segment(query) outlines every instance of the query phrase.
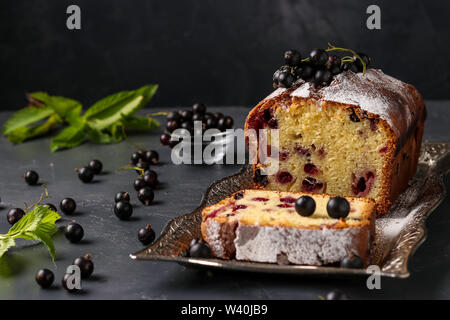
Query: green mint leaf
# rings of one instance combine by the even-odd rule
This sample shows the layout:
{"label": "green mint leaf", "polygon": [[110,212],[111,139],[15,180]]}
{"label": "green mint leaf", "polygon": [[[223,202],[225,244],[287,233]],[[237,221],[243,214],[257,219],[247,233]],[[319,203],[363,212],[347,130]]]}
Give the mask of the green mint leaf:
{"label": "green mint leaf", "polygon": [[126,139],[127,135],[126,136],[125,128],[123,125],[119,124],[116,124],[112,126],[110,130],[113,138],[115,142],[119,142],[125,139]]}
{"label": "green mint leaf", "polygon": [[36,240],[40,241],[46,245],[53,260],[55,255],[55,249],[51,237],[57,230],[55,223],[60,218],[59,214],[49,208],[50,207],[37,205],[14,225],[10,229],[6,235],[0,235],[0,259],[7,251],[7,250],[15,245],[15,239],[20,238],[27,240]]}
{"label": "green mint leaf", "polygon": [[96,143],[107,144],[111,143],[114,141],[112,136],[108,133],[106,132],[102,132],[102,131],[95,128],[93,128],[88,125],[86,125],[85,129],[88,136],[90,140]]}
{"label": "green mint leaf", "polygon": [[123,116],[121,122],[125,127],[126,129],[139,130],[148,130],[152,129],[157,128],[160,126],[158,122],[154,119],[150,117],[140,116]]}
{"label": "green mint leaf", "polygon": [[61,118],[66,119],[67,115],[74,110],[79,110],[78,116],[80,115],[82,108],[82,104],[75,100],[68,98],[60,96],[51,96],[44,92],[35,92],[28,95],[41,102],[46,106],[54,110]]}
{"label": "green mint leaf", "polygon": [[73,126],[69,126],[63,130],[56,136],[52,140],[50,146],[51,151],[54,152],[63,149],[72,148],[77,146],[83,143],[86,139],[85,134],[82,127]]}
{"label": "green mint leaf", "polygon": [[18,128],[10,132],[8,136],[8,140],[13,143],[16,144],[22,143],[24,141],[33,138],[46,134],[56,127],[61,122],[59,116],[54,114],[48,118],[46,122],[40,125],[32,126],[27,126]]}
{"label": "green mint leaf", "polygon": [[20,110],[13,114],[7,121],[4,125],[2,131],[3,135],[7,135],[16,129],[21,128],[42,120],[54,114],[54,110],[51,108],[45,106],[43,107],[28,107]]}

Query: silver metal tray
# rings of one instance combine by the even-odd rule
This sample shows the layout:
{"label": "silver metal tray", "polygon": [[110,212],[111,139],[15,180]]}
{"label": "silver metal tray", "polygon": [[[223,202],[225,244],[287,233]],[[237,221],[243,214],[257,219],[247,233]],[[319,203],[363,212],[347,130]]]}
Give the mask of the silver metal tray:
{"label": "silver metal tray", "polygon": [[[371,251],[371,263],[379,266],[383,276],[404,278],[409,276],[408,265],[408,260],[426,237],[425,221],[428,216],[444,199],[446,193],[442,178],[450,169],[450,142],[443,143],[423,143],[417,171],[415,176],[411,179],[410,185],[392,206],[390,212],[376,221],[376,237],[374,246]],[[151,245],[145,249],[130,255],[132,259],[176,262],[183,265],[240,271],[303,275],[334,276],[367,275],[367,271],[363,269],[349,269],[326,266],[281,265],[266,263],[247,262],[232,260],[189,258],[186,254],[191,239],[201,236],[201,212],[204,207],[216,203],[240,189],[251,188],[251,168],[247,164],[239,173],[214,182],[206,191],[199,207],[192,212],[174,219],[170,221],[158,239]]]}

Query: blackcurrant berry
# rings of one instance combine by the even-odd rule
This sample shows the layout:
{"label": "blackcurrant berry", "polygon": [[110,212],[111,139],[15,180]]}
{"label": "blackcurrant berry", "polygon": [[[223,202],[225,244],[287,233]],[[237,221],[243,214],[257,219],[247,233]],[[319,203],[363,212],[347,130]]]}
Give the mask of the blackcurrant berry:
{"label": "blackcurrant berry", "polygon": [[180,118],[181,117],[179,113],[177,112],[175,112],[171,111],[173,112],[168,112],[167,116],[165,117],[167,117],[167,121],[178,121]]}
{"label": "blackcurrant berry", "polygon": [[25,214],[24,210],[23,210],[19,208],[12,208],[14,209],[10,209],[7,214],[7,219],[10,224],[13,225],[19,221]]}
{"label": "blackcurrant berry", "polygon": [[84,167],[80,169],[76,169],[76,171],[80,180],[85,183],[88,183],[92,181],[94,177],[94,173],[92,169],[89,167]]}
{"label": "blackcurrant berry", "polygon": [[[367,70],[371,62],[371,58],[365,54],[364,53],[358,52],[359,57],[363,60],[366,65],[366,68]],[[363,66],[360,60],[355,56],[354,57],[355,60],[354,63],[358,69],[359,72],[362,72],[363,70]]]}
{"label": "blackcurrant berry", "polygon": [[189,247],[191,247],[198,243],[199,241],[200,243],[200,239],[198,238],[193,238],[190,242]]}
{"label": "blackcurrant berry", "polygon": [[186,130],[189,131],[190,134],[192,134],[194,129],[192,122],[183,122],[181,126],[181,128]]}
{"label": "blackcurrant berry", "polygon": [[135,165],[141,160],[141,157],[138,152],[134,152],[131,156],[131,163]]}
{"label": "blackcurrant berry", "polygon": [[227,116],[218,120],[217,128],[222,131],[223,131],[227,129],[231,129],[233,126],[234,121],[233,120],[231,117]]}
{"label": "blackcurrant berry", "polygon": [[75,211],[76,207],[76,202],[71,198],[64,198],[60,203],[60,208],[63,213],[67,214],[71,214]]}
{"label": "blackcurrant berry", "polygon": [[206,129],[216,128],[217,126],[217,121],[215,117],[212,117],[206,120]]}
{"label": "blackcurrant berry", "polygon": [[195,121],[202,121],[202,123],[205,119],[204,118],[204,114],[202,113],[195,113],[193,116],[192,120]]}
{"label": "blackcurrant berry", "polygon": [[128,192],[118,192],[115,196],[115,201],[116,203],[123,200],[129,202],[130,200],[130,196]]}
{"label": "blackcurrant berry", "polygon": [[169,121],[168,123],[167,121],[166,127],[167,131],[171,133],[175,130],[179,128],[179,125],[177,121]]}
{"label": "blackcurrant berry", "polygon": [[204,120],[206,121],[211,118],[216,118],[213,116],[215,115],[209,112],[206,112],[204,116]]}
{"label": "blackcurrant berry", "polygon": [[94,174],[100,174],[102,170],[103,166],[102,162],[99,160],[91,160],[89,163],[88,167],[92,170]]}
{"label": "blackcurrant berry", "polygon": [[192,120],[193,112],[190,110],[183,110],[181,113],[181,117],[183,121],[188,121]]}
{"label": "blackcurrant berry", "polygon": [[199,114],[204,114],[206,112],[206,108],[207,109],[205,104],[201,103],[197,103],[193,105],[192,110],[193,108],[193,113],[196,114],[201,113]]}
{"label": "blackcurrant berry", "polygon": [[330,217],[333,218],[337,219],[341,218],[345,218],[348,216],[350,209],[350,205],[348,201],[344,198],[340,197],[333,197],[328,201],[327,206],[327,211]]}
{"label": "blackcurrant berry", "polygon": [[341,68],[342,71],[351,71],[355,73],[358,73],[358,68],[354,62],[344,62],[346,63],[342,63]]}
{"label": "blackcurrant berry", "polygon": [[138,191],[144,187],[146,186],[146,184],[143,178],[144,177],[141,177],[137,178],[134,182],[134,188],[137,192]]}
{"label": "blackcurrant berry", "polygon": [[[171,135],[167,133],[165,133],[161,135],[160,140],[161,144],[166,146],[169,145],[171,137]],[[136,163],[138,162],[137,160]]]}
{"label": "blackcurrant berry", "polygon": [[315,72],[315,68],[312,64],[308,62],[303,62],[296,70],[296,74],[297,78],[300,78],[306,81],[307,80],[308,80],[313,76]]}
{"label": "blackcurrant berry", "polygon": [[[136,167],[141,169],[145,171],[149,169],[150,167],[149,163],[145,161],[141,161],[136,164]],[[140,170],[136,170],[138,174],[139,173],[141,172]]]}
{"label": "blackcurrant berry", "polygon": [[148,223],[145,227],[146,228],[141,228],[138,233],[138,238],[140,242],[144,245],[148,245],[154,241],[155,237],[155,233],[154,231]]}
{"label": "blackcurrant berry", "polygon": [[36,185],[39,179],[39,176],[35,171],[31,170],[25,173],[23,177],[28,185]]}
{"label": "blackcurrant berry", "polygon": [[146,171],[143,177],[142,177],[144,181],[146,186],[153,187],[155,187],[158,183],[157,175],[155,171],[151,170],[147,170],[149,171]]}
{"label": "blackcurrant berry", "polygon": [[287,50],[284,55],[284,59],[286,64],[293,67],[298,66],[301,62],[301,53],[295,50]]}
{"label": "blackcurrant berry", "polygon": [[287,88],[291,87],[295,80],[295,79],[291,72],[283,71],[282,73],[281,71],[278,77],[278,85],[281,87]]}
{"label": "blackcurrant berry", "polygon": [[133,213],[133,209],[131,205],[128,201],[122,201],[124,200],[117,202],[114,207],[114,212],[117,217],[121,220],[126,220],[131,217],[132,213]]}
{"label": "blackcurrant berry", "polygon": [[319,85],[327,85],[331,82],[332,78],[331,72],[325,69],[320,69],[318,70],[317,70],[314,76],[314,82]]}
{"label": "blackcurrant berry", "polygon": [[338,290],[334,290],[330,292],[329,292],[326,297],[326,300],[348,300],[348,298],[342,291]]}
{"label": "blackcurrant berry", "polygon": [[316,204],[313,198],[309,196],[300,196],[295,203],[295,208],[297,213],[300,215],[305,217],[310,216],[313,214],[316,208]]}
{"label": "blackcurrant berry", "polygon": [[310,61],[316,66],[324,66],[328,60],[328,54],[325,50],[321,49],[314,49],[310,54]]}
{"label": "blackcurrant berry", "polygon": [[61,283],[63,287],[63,288],[69,292],[75,292],[79,290],[71,284],[69,288],[69,281],[71,281],[72,277],[72,275],[67,273],[63,276]]}
{"label": "blackcurrant berry", "polygon": [[283,72],[279,69],[278,69],[274,72],[273,77],[273,87],[276,88],[278,87],[279,83],[279,78],[281,72]]}
{"label": "blackcurrant berry", "polygon": [[84,235],[84,231],[82,227],[82,226],[75,222],[72,222],[66,226],[64,230],[65,236],[71,243],[76,243],[80,241],[83,237]]}
{"label": "blackcurrant berry", "polygon": [[154,198],[154,193],[150,187],[146,186],[146,187],[141,188],[138,193],[138,198],[144,205],[149,206],[153,200]]}
{"label": "blackcurrant berry", "polygon": [[364,265],[363,261],[359,256],[352,254],[351,254],[347,256],[340,262],[340,267],[345,268],[354,268],[359,269],[364,267]]}
{"label": "blackcurrant berry", "polygon": [[328,69],[330,69],[334,66],[338,66],[339,68],[341,64],[341,60],[339,56],[332,54],[331,56],[330,54],[326,63],[326,68]]}
{"label": "blackcurrant berry", "polygon": [[54,280],[54,276],[53,272],[47,269],[40,269],[37,273],[35,277],[37,283],[43,288],[49,288],[52,284]]}
{"label": "blackcurrant berry", "polygon": [[57,210],[56,206],[52,205],[54,204],[49,203],[45,204],[45,205],[49,207],[49,209],[55,212],[57,212]]}
{"label": "blackcurrant berry", "polygon": [[224,114],[220,112],[216,112],[215,114],[214,112],[214,117],[218,120],[224,117]]}
{"label": "blackcurrant berry", "polygon": [[341,73],[342,69],[341,71],[340,65],[336,65],[332,66],[329,70],[330,72],[333,76],[338,74]]}
{"label": "blackcurrant berry", "polygon": [[83,278],[87,278],[93,273],[94,269],[94,264],[92,261],[92,257],[89,253],[84,256],[76,258],[73,262],[73,265],[77,265],[80,269],[82,279]]}
{"label": "blackcurrant berry", "polygon": [[190,257],[199,258],[209,258],[211,255],[211,250],[209,246],[205,243],[200,241],[196,243],[189,248],[189,255]]}
{"label": "blackcurrant berry", "polygon": [[159,156],[158,152],[154,150],[150,150],[145,153],[145,159],[148,163],[157,164],[159,160]]}

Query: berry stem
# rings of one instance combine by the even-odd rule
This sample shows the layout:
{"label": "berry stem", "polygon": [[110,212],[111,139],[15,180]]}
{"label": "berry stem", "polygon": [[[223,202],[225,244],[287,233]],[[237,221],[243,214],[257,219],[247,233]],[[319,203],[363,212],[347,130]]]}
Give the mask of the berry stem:
{"label": "berry stem", "polygon": [[26,207],[24,211],[27,212],[33,208],[34,207],[38,205],[45,199],[49,198],[48,190],[45,184],[42,184],[44,191],[41,195],[40,199],[35,203],[30,206]]}
{"label": "berry stem", "polygon": [[144,169],[138,167],[132,166],[124,166],[122,167],[121,167],[115,170],[117,172],[125,170],[136,170],[140,172],[139,177],[140,175],[140,177],[144,175],[145,171]]}

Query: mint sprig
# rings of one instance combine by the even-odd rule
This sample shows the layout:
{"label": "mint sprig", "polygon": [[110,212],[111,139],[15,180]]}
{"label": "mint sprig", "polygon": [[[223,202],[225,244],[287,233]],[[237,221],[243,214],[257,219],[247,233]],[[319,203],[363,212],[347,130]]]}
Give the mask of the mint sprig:
{"label": "mint sprig", "polygon": [[36,92],[28,94],[29,106],[13,114],[4,125],[2,134],[7,136],[10,141],[17,144],[33,138],[47,134],[62,124],[69,125],[52,139],[50,146],[52,152],[77,146],[88,140],[101,144],[119,142],[125,139],[127,130],[148,130],[159,127],[159,123],[150,116],[136,116],[135,113],[144,107],[154,95],[159,87],[154,83],[131,91],[123,91],[106,97],[95,103],[82,115],[82,104],[75,100],[58,96],[51,96],[44,92]]}
{"label": "mint sprig", "polygon": [[57,212],[51,210],[48,206],[37,205],[10,228],[7,234],[0,235],[0,258],[12,247],[16,245],[15,239],[36,240],[41,242],[47,247],[53,261],[55,256],[55,248],[52,240],[52,236],[57,230],[56,221],[61,218]]}

